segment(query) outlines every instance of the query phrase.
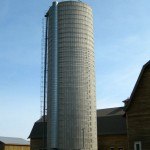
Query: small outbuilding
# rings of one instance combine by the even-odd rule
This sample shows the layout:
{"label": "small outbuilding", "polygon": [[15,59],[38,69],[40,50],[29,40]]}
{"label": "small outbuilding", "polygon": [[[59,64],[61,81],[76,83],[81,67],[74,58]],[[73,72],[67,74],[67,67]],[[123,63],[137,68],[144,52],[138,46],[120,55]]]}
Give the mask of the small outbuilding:
{"label": "small outbuilding", "polygon": [[30,143],[27,141],[21,138],[7,137],[1,137],[0,135],[0,150],[30,150]]}

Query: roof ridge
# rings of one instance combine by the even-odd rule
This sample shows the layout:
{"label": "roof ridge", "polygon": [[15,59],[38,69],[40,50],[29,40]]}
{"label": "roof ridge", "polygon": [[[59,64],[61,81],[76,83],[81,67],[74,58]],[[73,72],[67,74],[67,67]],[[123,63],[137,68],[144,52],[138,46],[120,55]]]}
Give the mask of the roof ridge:
{"label": "roof ridge", "polygon": [[101,110],[112,109],[123,108],[125,106],[121,106],[119,107],[113,107],[107,108],[97,109],[97,111]]}

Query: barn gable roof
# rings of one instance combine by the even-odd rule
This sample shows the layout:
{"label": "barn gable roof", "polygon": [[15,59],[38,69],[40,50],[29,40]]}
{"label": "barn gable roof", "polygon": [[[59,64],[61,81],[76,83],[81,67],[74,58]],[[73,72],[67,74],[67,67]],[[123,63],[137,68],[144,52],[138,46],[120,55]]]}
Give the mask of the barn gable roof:
{"label": "barn gable roof", "polygon": [[126,107],[125,106],[125,111],[127,111],[129,109],[130,105],[131,104],[133,100],[132,100],[134,96],[140,81],[141,81],[141,80],[146,68],[149,67],[150,67],[150,59],[143,67],[138,78],[136,83],[134,87],[130,97],[129,100],[129,101]]}
{"label": "barn gable roof", "polygon": [[[47,137],[47,133],[46,135],[47,131],[47,122],[40,122],[39,121],[35,122],[35,123],[28,138],[37,139],[43,138],[43,136]],[[44,130],[45,131],[45,135],[44,132]],[[45,127],[45,130],[44,129]]]}

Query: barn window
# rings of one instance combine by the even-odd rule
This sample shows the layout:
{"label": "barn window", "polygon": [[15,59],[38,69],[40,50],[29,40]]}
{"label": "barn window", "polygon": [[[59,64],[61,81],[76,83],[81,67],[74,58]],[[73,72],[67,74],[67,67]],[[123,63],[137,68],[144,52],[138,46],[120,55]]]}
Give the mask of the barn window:
{"label": "barn window", "polygon": [[137,141],[135,142],[134,143],[134,150],[142,150],[141,141]]}

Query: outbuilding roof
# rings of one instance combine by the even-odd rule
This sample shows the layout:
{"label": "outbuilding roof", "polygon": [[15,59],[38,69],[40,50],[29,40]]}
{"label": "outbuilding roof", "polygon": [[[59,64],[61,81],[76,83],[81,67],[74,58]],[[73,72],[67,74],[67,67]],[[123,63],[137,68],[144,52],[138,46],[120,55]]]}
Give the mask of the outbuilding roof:
{"label": "outbuilding roof", "polygon": [[116,116],[98,117],[97,119],[98,131],[98,135],[120,135],[127,134],[126,121],[124,117],[120,115],[116,115]]}
{"label": "outbuilding roof", "polygon": [[97,117],[103,117],[106,116],[104,117],[109,116],[122,115],[124,115],[123,107],[114,107],[116,108],[111,108],[101,109],[97,110]]}
{"label": "outbuilding roof", "polygon": [[125,108],[122,107],[118,107],[114,108],[110,108],[97,110],[97,125],[98,131],[97,129],[98,135],[118,135],[127,134],[126,119],[124,116],[125,113],[123,109]]}
{"label": "outbuilding roof", "polygon": [[30,145],[30,142],[27,141],[21,138],[9,137],[1,137],[0,135],[0,142],[3,142],[1,143],[12,145],[10,144],[15,145]]}

